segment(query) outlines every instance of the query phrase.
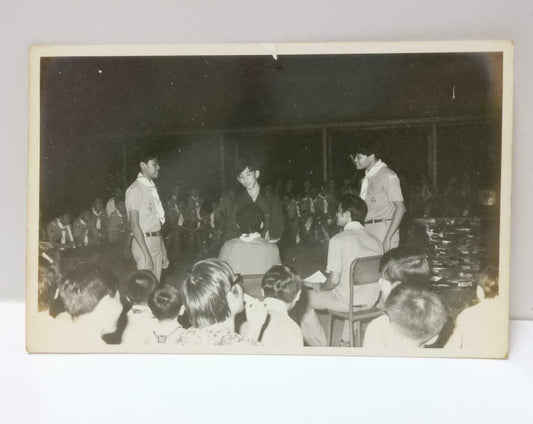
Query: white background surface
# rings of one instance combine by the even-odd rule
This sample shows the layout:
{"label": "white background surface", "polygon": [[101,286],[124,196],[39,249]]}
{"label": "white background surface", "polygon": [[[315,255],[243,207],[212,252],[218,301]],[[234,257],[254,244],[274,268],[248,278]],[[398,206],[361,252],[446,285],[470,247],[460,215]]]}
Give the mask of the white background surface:
{"label": "white background surface", "polygon": [[515,43],[515,128],[513,166],[511,317],[518,319],[533,319],[533,287],[526,269],[530,262],[532,190],[533,85],[529,79],[533,72],[533,4],[530,0],[508,1],[356,1],[132,1],[39,1],[0,2],[0,41],[2,48],[0,75],[0,179],[2,183],[0,279],[0,299],[13,302],[0,303],[0,327],[2,343],[0,406],[5,422],[78,422],[111,421],[146,422],[155,418],[179,422],[210,421],[284,422],[290,419],[336,422],[379,422],[383,420],[401,422],[533,422],[532,324],[517,323],[512,327],[510,361],[274,357],[114,356],[29,356],[24,353],[22,301],[24,297],[27,119],[28,48],[34,44],[281,42],[513,39]]}

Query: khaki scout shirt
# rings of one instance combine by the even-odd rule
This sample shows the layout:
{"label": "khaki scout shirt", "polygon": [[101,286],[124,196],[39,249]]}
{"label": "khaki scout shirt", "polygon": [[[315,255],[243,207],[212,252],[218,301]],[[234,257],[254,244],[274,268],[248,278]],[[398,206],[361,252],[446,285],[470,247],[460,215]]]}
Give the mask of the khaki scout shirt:
{"label": "khaki scout shirt", "polygon": [[369,178],[368,183],[368,187],[365,200],[368,208],[368,212],[365,220],[384,219],[392,219],[395,207],[392,202],[399,201],[404,201],[398,176],[391,170],[384,166],[377,174]]}
{"label": "khaki scout shirt", "polygon": [[143,233],[159,231],[161,228],[161,224],[157,214],[156,204],[152,192],[153,187],[148,187],[144,185],[136,179],[129,187],[126,192],[125,201],[126,208],[128,213],[128,218],[131,210],[135,210],[139,212],[139,224]]}

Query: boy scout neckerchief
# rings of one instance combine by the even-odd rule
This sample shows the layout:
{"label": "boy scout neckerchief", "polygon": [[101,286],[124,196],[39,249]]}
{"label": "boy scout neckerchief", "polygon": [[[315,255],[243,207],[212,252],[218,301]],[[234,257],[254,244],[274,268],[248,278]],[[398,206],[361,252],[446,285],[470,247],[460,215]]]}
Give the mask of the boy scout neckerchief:
{"label": "boy scout neckerchief", "polygon": [[383,167],[387,167],[387,165],[379,159],[369,170],[366,171],[365,176],[362,181],[360,196],[361,199],[365,200],[368,188],[368,183],[370,178],[378,173]]}
{"label": "boy scout neckerchief", "polygon": [[79,218],[79,222],[83,225],[84,231],[84,246],[87,246],[88,244],[88,232],[87,223],[81,218]]}
{"label": "boy scout neckerchief", "polygon": [[102,212],[97,213],[93,206],[92,211],[93,215],[95,215],[97,217],[96,222],[96,229],[101,230],[101,218],[100,216]]}
{"label": "boy scout neckerchief", "polygon": [[319,193],[319,197],[322,201],[323,205],[323,213],[326,214],[328,213],[328,202],[327,197],[320,194]]}
{"label": "boy scout neckerchief", "polygon": [[61,230],[61,243],[63,246],[66,242],[66,238],[68,234],[69,241],[72,242],[74,241],[73,238],[71,230],[69,225],[64,226],[61,222],[59,218],[57,218],[57,222],[59,227]]}
{"label": "boy scout neckerchief", "polygon": [[142,173],[138,173],[137,180],[146,187],[150,187],[155,204],[156,208],[156,214],[162,225],[165,223],[165,214],[158,194],[157,189],[153,181],[148,180]]}

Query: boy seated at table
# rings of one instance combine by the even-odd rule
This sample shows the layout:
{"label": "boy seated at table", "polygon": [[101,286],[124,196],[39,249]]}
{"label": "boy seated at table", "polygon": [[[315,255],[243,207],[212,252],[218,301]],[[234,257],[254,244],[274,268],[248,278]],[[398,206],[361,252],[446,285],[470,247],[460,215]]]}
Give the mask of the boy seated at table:
{"label": "boy seated at table", "polygon": [[177,322],[179,312],[182,305],[179,292],[177,288],[169,284],[166,284],[153,291],[148,300],[148,305],[152,313],[152,320],[147,322],[147,327],[145,332],[146,336],[144,344],[162,344],[175,343],[183,329],[181,325]]}
{"label": "boy seated at table", "polygon": [[88,264],[81,264],[73,271],[66,275],[64,280],[59,286],[59,296],[66,310],[56,317],[58,335],[64,342],[68,341],[69,345],[78,348],[85,345],[91,347],[97,344],[105,344],[101,338],[103,334],[115,331],[118,318],[122,310],[122,306],[113,283],[108,275]]}
{"label": "boy seated at table", "polygon": [[146,330],[153,322],[153,316],[148,304],[148,299],[158,284],[156,276],[151,272],[147,270],[138,270],[133,272],[127,277],[122,286],[122,294],[127,305],[126,324],[122,336],[121,343],[131,345],[140,345],[144,344],[146,337]]}
{"label": "boy seated at table", "polygon": [[459,348],[476,352],[485,352],[489,350],[494,346],[500,344],[505,345],[505,343],[498,343],[507,339],[507,325],[506,320],[501,319],[502,313],[505,309],[505,304],[499,294],[498,266],[490,265],[485,267],[479,275],[476,292],[479,303],[463,310],[457,317],[454,330],[446,345],[446,348]]}
{"label": "boy seated at table", "polygon": [[439,297],[429,289],[429,283],[419,282],[415,283],[402,283],[393,288],[385,303],[384,312],[386,313],[369,324],[364,337],[364,347],[374,349],[397,349],[406,350],[422,348],[436,341],[447,320],[448,314]]}
{"label": "boy seated at table", "polygon": [[303,347],[303,339],[301,329],[291,318],[288,313],[300,298],[302,283],[301,279],[295,270],[290,267],[282,265],[277,265],[270,268],[266,273],[262,281],[262,289],[265,297],[264,303],[268,312],[267,324],[262,336],[261,342],[264,346],[283,347]]}
{"label": "boy seated at table", "polygon": [[381,277],[378,281],[380,287],[381,293],[379,305],[383,306],[391,291],[394,287],[403,282],[429,281],[431,274],[430,266],[426,256],[417,249],[408,247],[398,247],[387,251],[382,257],[380,263],[380,269]]}

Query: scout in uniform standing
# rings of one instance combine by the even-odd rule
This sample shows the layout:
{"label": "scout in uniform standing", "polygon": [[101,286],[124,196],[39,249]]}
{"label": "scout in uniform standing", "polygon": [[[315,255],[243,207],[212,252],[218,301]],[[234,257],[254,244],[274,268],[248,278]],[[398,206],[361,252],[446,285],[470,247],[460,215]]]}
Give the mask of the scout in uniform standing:
{"label": "scout in uniform standing", "polygon": [[136,179],[129,187],[126,192],[126,207],[129,218],[131,231],[133,236],[132,245],[132,254],[136,262],[138,271],[142,269],[152,271],[159,281],[162,269],[167,268],[168,264],[167,253],[161,233],[161,228],[165,221],[165,214],[153,179],[157,178],[160,167],[156,156],[148,153],[140,157],[139,164],[140,171]]}
{"label": "scout in uniform standing", "polygon": [[398,176],[383,163],[376,143],[358,145],[355,156],[350,153],[350,157],[358,170],[365,170],[365,176],[362,181],[360,196],[367,204],[368,212],[364,222],[366,230],[382,241],[384,252],[399,246],[399,227],[406,210]]}

